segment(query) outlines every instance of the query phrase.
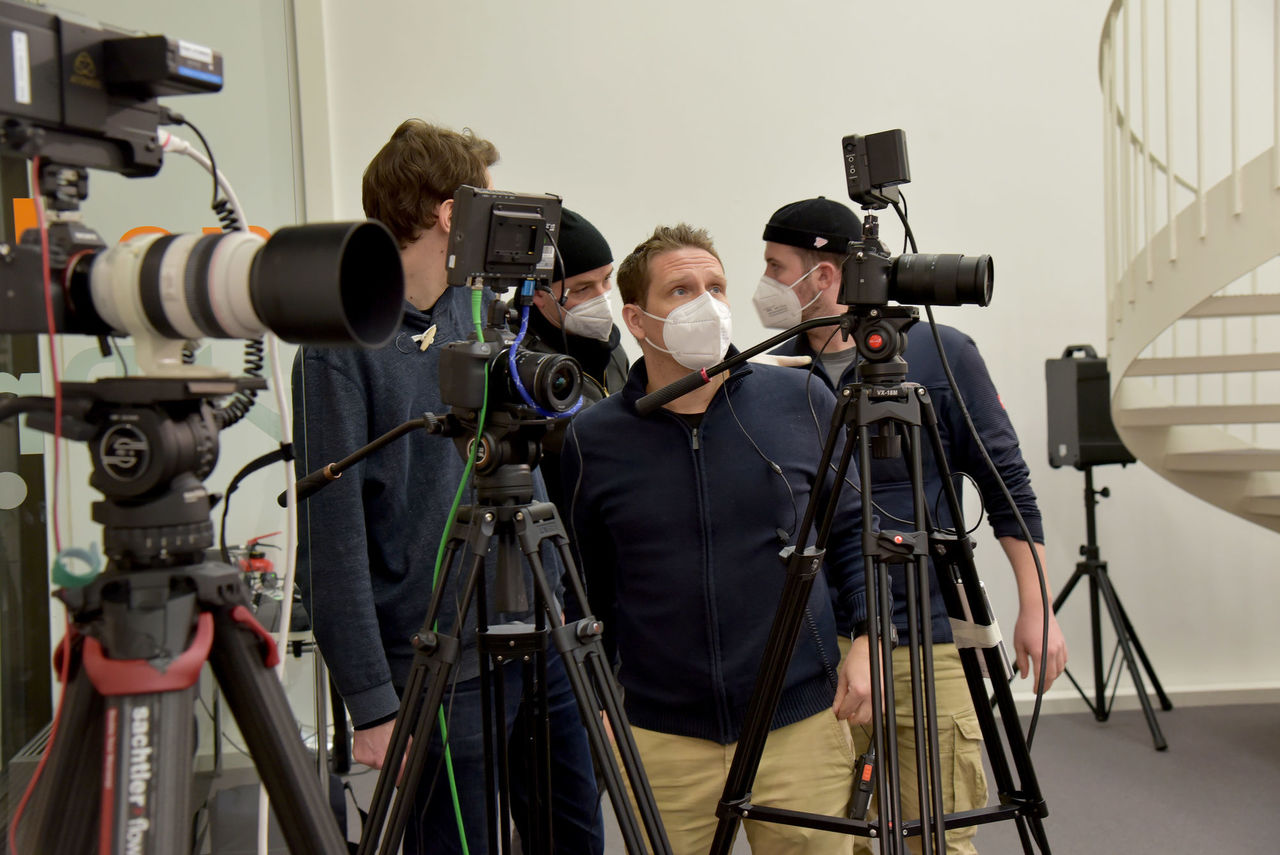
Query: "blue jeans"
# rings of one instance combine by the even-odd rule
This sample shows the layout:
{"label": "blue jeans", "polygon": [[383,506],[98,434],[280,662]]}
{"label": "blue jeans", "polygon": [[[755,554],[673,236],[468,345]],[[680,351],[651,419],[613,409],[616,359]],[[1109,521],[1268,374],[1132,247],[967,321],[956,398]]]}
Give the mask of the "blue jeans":
{"label": "blue jeans", "polygon": [[[546,691],[550,737],[553,845],[555,855],[602,855],[604,848],[603,819],[587,736],[559,652],[548,649]],[[456,684],[451,695],[447,690],[442,707],[447,720],[449,751],[458,791],[459,806],[471,855],[486,855],[490,852],[486,811],[484,753],[482,726],[482,696],[479,677]],[[462,851],[452,797],[442,759],[438,725],[429,750],[423,779],[419,782],[414,807],[419,822],[409,821],[403,844],[404,855],[453,855]],[[504,711],[510,751],[510,790],[512,818],[523,840],[527,839],[525,826],[532,781],[519,749],[525,737],[536,724],[522,700],[524,672],[513,662],[493,674],[490,681],[504,680]],[[534,852],[525,844],[526,855],[545,855]]]}

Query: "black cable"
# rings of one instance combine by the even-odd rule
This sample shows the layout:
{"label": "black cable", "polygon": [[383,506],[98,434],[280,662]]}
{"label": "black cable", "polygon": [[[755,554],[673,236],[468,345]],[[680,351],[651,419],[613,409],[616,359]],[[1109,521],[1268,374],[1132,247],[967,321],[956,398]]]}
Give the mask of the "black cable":
{"label": "black cable", "polygon": [[[781,479],[788,492],[793,516],[790,531],[786,532],[788,541],[793,537],[798,526],[798,512],[794,492],[788,480],[779,465],[766,455],[747,431],[738,417],[732,403],[727,384],[724,385],[725,397],[730,413],[741,432],[758,455],[765,463],[769,469]],[[814,485],[816,490],[818,485]]]}
{"label": "black cable", "polygon": [[[170,123],[183,125],[191,129],[199,139],[208,157],[212,182],[212,194],[210,206],[218,220],[223,233],[228,233],[241,229],[242,225],[229,200],[219,195],[220,188],[215,156],[205,136],[195,124],[180,114],[169,112],[166,118]],[[236,392],[229,403],[215,410],[214,416],[220,429],[225,429],[240,421],[256,403],[257,389],[243,389]],[[245,363],[244,372],[246,376],[260,379],[263,365],[263,344],[261,339],[250,339],[245,342],[244,355]],[[184,350],[184,363],[188,356]],[[193,353],[190,361],[194,361]]]}
{"label": "black cable", "polygon": [[[946,356],[933,314],[931,305],[925,304],[925,308],[933,336],[949,386],[960,408],[964,421],[984,460],[1013,512],[1036,567],[1040,590],[1043,616],[1042,627],[1042,642],[1035,694],[1036,698],[1026,741],[1030,751],[1041,709],[1047,665],[1046,656],[1049,630],[1050,608],[1045,573],[1029,530],[998,469],[990,458],[967,409]],[[912,252],[918,252],[915,239],[903,210],[895,201],[892,206],[902,223]],[[963,520],[956,520],[957,527],[963,527]]]}
{"label": "black cable", "polygon": [[[214,415],[220,430],[226,429],[243,419],[256,403],[257,389],[241,389],[234,394],[229,403],[216,409]],[[262,339],[245,339],[244,344],[244,374],[249,377],[261,379],[264,365],[264,344]]]}
{"label": "black cable", "polygon": [[181,115],[171,112],[168,117],[172,123],[183,125],[190,128],[198,137],[208,157],[210,164],[210,171],[213,189],[210,206],[215,212],[219,211],[219,188],[217,177],[216,159],[206,138],[196,125]]}
{"label": "black cable", "polygon": [[222,563],[230,564],[229,552],[226,541],[226,531],[228,514],[232,496],[239,485],[245,478],[263,468],[274,463],[283,461],[288,462],[294,459],[292,443],[285,443],[276,449],[259,457],[242,467],[229,483],[223,497],[223,510],[221,515],[219,544]]}
{"label": "black cable", "polygon": [[14,396],[10,397],[0,398],[0,422],[9,418],[23,413],[37,411],[54,411],[54,399],[49,397],[21,397]]}
{"label": "black cable", "polygon": [[563,308],[568,295],[567,274],[567,268],[555,237],[544,225],[544,229],[552,246],[555,257],[559,264],[563,277],[561,281],[562,285],[561,294],[558,300],[550,290],[550,283],[548,283],[547,291],[556,307],[559,318],[559,328],[563,353],[567,354],[569,350],[567,335],[564,324],[567,311]]}
{"label": "black cable", "polygon": [[123,355],[120,342],[118,337],[113,335],[108,337],[112,348],[120,364],[122,376],[129,377],[128,367]]}

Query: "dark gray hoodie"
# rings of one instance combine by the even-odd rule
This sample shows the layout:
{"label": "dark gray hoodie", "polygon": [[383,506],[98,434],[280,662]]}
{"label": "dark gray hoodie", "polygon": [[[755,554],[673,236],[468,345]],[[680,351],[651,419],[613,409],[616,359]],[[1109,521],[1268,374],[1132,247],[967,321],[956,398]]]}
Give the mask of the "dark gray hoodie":
{"label": "dark gray hoodie", "polygon": [[[301,506],[298,576],[317,642],[357,728],[389,719],[399,708],[397,687],[404,687],[412,662],[411,636],[423,626],[430,600],[437,550],[465,463],[451,439],[418,431],[398,439],[351,468]],[[294,435],[300,475],[340,459],[398,425],[427,413],[447,413],[439,392],[439,358],[441,346],[474,333],[470,289],[448,288],[429,312],[419,312],[406,303],[402,329],[391,343],[378,350],[300,348],[293,366]],[[439,621],[440,630],[449,631],[456,621],[456,589],[466,580],[464,567],[452,572]],[[460,680],[479,673],[474,648],[474,608],[463,632],[464,649],[457,671]],[[549,547],[543,547],[543,559],[551,588],[560,591],[561,563]],[[434,327],[434,338],[425,351],[412,338]],[[540,475],[534,473],[535,501],[547,500]],[[490,594],[490,621],[496,623],[528,615],[496,615]],[[492,584],[495,563],[490,554],[486,573]],[[468,489],[461,504],[474,503],[474,491]],[[531,600],[533,591],[527,566],[524,573]]]}

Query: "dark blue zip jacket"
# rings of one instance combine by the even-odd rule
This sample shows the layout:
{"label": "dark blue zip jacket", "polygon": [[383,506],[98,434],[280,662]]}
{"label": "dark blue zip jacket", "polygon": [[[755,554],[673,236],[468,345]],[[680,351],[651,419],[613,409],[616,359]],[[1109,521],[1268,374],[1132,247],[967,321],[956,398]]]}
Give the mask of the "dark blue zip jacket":
{"label": "dark blue zip jacket", "polygon": [[[973,339],[953,327],[938,325],[937,329],[959,389],[983,443],[996,466],[1036,542],[1044,543],[1041,517],[1016,434]],[[1023,538],[1014,514],[964,422],[962,413],[949,385],[929,325],[922,322],[910,327],[903,355],[908,365],[907,380],[926,387],[937,416],[940,437],[959,492],[963,481],[962,472],[975,480],[995,536]],[[871,469],[874,505],[883,529],[913,530],[913,507],[909,475],[903,459],[874,460]],[[927,440],[923,458],[923,475],[926,504],[938,528],[953,529],[951,516],[942,492],[942,479]],[[851,364],[835,384],[810,346],[808,336],[801,335],[773,351],[780,354],[799,354],[814,357],[813,373],[832,389],[854,382],[856,364]],[[931,579],[931,630],[934,643],[950,642],[953,636],[934,570]],[[894,623],[901,634],[907,630],[905,576],[894,572],[891,587],[894,603]],[[852,628],[841,624],[842,633]]]}
{"label": "dark blue zip jacket", "polygon": [[[404,687],[414,652],[409,641],[427,617],[437,550],[465,463],[451,439],[419,431],[408,434],[356,464],[299,508],[300,534],[298,576],[317,642],[357,728],[386,719],[398,710],[397,687]],[[378,350],[301,348],[293,366],[294,435],[300,475],[340,459],[407,420],[447,410],[440,397],[439,357],[442,344],[465,339],[474,331],[470,290],[449,287],[427,314],[406,305],[402,329],[391,343]],[[464,650],[454,673],[463,681],[479,673],[474,647],[475,612],[472,608],[463,633]],[[450,631],[456,621],[455,603],[464,572],[460,567],[451,575],[439,621],[441,631]],[[545,572],[554,590],[560,588],[561,564],[553,549],[542,549]],[[425,351],[411,338],[435,326],[433,342]],[[498,615],[490,594],[490,622],[529,615]],[[540,475],[535,472],[535,500],[546,501]],[[487,566],[491,593],[495,561],[491,553]],[[525,584],[532,600],[531,577],[525,567]],[[473,491],[461,503],[474,502]]]}
{"label": "dark blue zip jacket", "polygon": [[[562,459],[563,484],[571,511],[571,536],[578,549],[592,607],[611,629],[628,716],[637,727],[728,744],[737,740],[786,574],[778,553],[794,534],[819,476],[817,463],[835,398],[819,383],[808,394],[803,373],[766,365],[739,365],[716,394],[697,428],[665,408],[642,418],[634,409],[648,382],[643,359],[632,368],[626,388],[578,415],[570,427]],[[813,588],[772,727],[778,728],[813,715],[831,705],[840,661],[828,581],[820,574]],[[842,608],[857,620],[865,615],[860,504],[855,490],[841,491],[838,524],[828,544],[826,568]]]}

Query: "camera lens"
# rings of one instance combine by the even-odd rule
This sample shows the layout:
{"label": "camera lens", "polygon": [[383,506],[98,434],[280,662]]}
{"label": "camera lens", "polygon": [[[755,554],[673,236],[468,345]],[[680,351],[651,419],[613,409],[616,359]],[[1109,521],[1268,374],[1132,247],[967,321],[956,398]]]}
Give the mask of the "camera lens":
{"label": "camera lens", "polygon": [[993,265],[990,255],[969,256],[954,254],[904,254],[893,260],[889,298],[903,304],[958,305],[974,304],[985,307],[989,304],[993,285]]}
{"label": "camera lens", "polygon": [[258,338],[268,329],[284,340],[302,344],[377,347],[390,340],[401,320],[404,285],[398,249],[390,233],[379,223],[370,221],[285,227],[267,241],[247,231],[210,235],[147,235],[97,253],[89,271],[89,288],[94,308],[113,329],[134,335],[153,335],[168,339],[229,338]]}
{"label": "camera lens", "polygon": [[547,354],[520,350],[516,355],[516,363],[519,379],[535,402],[546,410],[557,413],[567,412],[577,403],[581,395],[581,372],[577,362],[565,354]]}

